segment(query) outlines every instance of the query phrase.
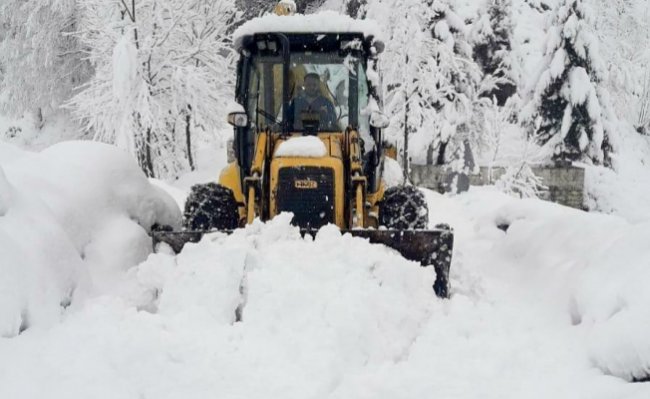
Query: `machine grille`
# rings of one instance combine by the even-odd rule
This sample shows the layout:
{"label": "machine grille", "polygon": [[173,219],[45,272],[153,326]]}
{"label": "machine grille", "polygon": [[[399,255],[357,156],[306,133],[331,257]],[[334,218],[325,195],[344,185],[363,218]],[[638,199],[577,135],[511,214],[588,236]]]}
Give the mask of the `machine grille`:
{"label": "machine grille", "polygon": [[287,167],[279,169],[278,184],[276,194],[277,214],[284,211],[293,213],[294,217],[292,223],[301,227],[317,229],[328,223],[334,223],[334,199],[335,193],[333,169],[325,167]]}

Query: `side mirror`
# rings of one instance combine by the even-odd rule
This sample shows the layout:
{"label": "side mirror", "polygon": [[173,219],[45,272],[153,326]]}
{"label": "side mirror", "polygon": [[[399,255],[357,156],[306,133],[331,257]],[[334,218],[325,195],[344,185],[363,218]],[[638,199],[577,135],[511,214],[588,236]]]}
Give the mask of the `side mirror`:
{"label": "side mirror", "polygon": [[232,112],[228,114],[227,120],[230,125],[237,127],[247,127],[248,125],[248,117],[246,113],[242,112]]}
{"label": "side mirror", "polygon": [[384,129],[388,127],[390,124],[390,120],[383,112],[379,111],[374,111],[371,113],[370,120],[370,125],[374,128],[380,129]]}

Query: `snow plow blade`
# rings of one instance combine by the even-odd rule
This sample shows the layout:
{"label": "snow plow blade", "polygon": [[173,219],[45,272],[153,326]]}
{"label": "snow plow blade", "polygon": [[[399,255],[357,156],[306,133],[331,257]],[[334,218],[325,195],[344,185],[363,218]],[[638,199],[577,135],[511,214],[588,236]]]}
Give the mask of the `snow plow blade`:
{"label": "snow plow blade", "polygon": [[[436,278],[433,288],[437,296],[443,298],[449,298],[449,271],[451,263],[453,244],[453,230],[444,224],[432,230],[368,230],[364,229],[342,230],[342,233],[367,239],[371,243],[382,244],[399,252],[405,259],[418,262],[423,266],[433,266],[436,273]],[[175,253],[179,253],[187,242],[195,243],[200,241],[204,234],[219,232],[227,234],[232,234],[232,230],[196,231],[177,231],[153,230],[152,235],[154,250],[158,243],[167,243]],[[316,236],[317,230],[300,229],[302,237],[308,234],[312,236]]]}

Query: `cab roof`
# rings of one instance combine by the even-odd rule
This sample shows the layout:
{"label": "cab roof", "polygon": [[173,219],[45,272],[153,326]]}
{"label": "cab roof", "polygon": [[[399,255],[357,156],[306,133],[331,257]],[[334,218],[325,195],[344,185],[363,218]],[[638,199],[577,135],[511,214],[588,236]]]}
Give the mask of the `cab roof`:
{"label": "cab roof", "polygon": [[331,11],[324,11],[316,14],[302,15],[300,14],[288,16],[268,15],[261,17],[255,18],[245,23],[236,30],[233,35],[233,39],[235,47],[238,51],[242,48],[245,38],[259,34],[270,33],[305,34],[327,35],[330,34],[358,34],[367,39],[373,38],[380,41],[382,37],[381,31],[376,22],[369,20],[357,20],[347,16]]}

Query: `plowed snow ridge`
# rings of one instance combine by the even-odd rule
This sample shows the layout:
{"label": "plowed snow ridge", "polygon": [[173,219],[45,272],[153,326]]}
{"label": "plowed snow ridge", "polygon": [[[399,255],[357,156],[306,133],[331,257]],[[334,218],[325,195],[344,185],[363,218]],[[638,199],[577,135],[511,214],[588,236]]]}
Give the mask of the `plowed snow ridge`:
{"label": "plowed snow ridge", "polygon": [[[332,225],[321,230],[315,240],[302,239],[285,214],[266,224],[257,223],[228,237],[218,233],[187,247],[179,256],[157,253],[135,267],[117,269],[101,290],[76,299],[53,323],[35,324],[15,338],[0,338],[0,398],[386,398],[648,398],[650,385],[626,382],[647,374],[650,359],[647,285],[650,281],[649,223],[632,224],[615,217],[589,214],[534,200],[515,200],[487,189],[473,189],[467,194],[449,198],[427,191],[432,223],[447,222],[456,228],[456,246],[452,268],[452,299],[439,301],[432,292],[433,271],[404,260],[392,250],[341,234]],[[119,230],[112,231],[114,240],[102,241],[117,249]],[[509,225],[507,234],[496,226]]]}

